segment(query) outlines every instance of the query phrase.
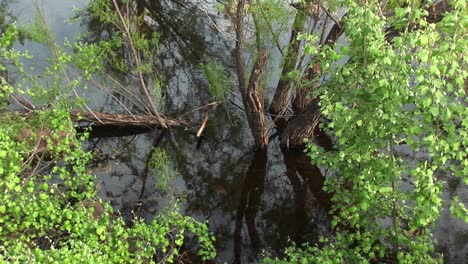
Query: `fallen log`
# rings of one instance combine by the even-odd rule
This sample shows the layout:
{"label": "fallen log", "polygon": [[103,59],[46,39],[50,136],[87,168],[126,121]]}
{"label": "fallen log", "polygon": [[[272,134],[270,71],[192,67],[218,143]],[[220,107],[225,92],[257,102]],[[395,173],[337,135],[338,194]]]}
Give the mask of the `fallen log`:
{"label": "fallen log", "polygon": [[[147,133],[154,129],[164,129],[164,127],[156,116],[144,115],[135,115],[113,114],[97,112],[89,113],[91,112],[71,112],[71,119],[76,125],[76,129],[78,133],[84,132],[89,128],[91,128],[89,138],[99,138],[116,137],[136,135],[140,134]],[[187,129],[193,127],[187,122],[182,120],[169,118],[168,117],[160,116],[160,117],[167,128],[180,128]]]}
{"label": "fallen log", "polygon": [[[111,114],[109,113],[77,111],[71,111],[70,116],[72,121],[75,125],[75,129],[79,134],[90,128],[90,138],[101,137],[114,137],[134,135],[148,132],[154,129],[160,129],[164,127],[156,116],[144,115]],[[160,116],[164,124],[169,128],[180,128],[193,130],[192,124],[180,119],[176,119]],[[37,110],[33,111],[2,111],[0,115],[7,115],[12,114],[24,118],[29,118],[37,114]]]}
{"label": "fallen log", "polygon": [[[88,125],[95,126],[117,126],[134,127],[157,128],[162,128],[164,127],[160,120],[154,116],[142,115],[135,115],[113,114],[97,112],[89,113],[91,112],[70,112],[72,121],[78,123],[82,124],[78,126],[84,126]],[[190,127],[189,123],[185,122],[185,121],[161,116],[162,120],[167,127]]]}

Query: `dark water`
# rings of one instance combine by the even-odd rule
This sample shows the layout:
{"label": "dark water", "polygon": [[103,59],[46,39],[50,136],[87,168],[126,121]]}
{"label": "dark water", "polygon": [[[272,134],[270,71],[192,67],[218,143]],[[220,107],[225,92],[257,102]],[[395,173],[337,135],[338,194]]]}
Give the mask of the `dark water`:
{"label": "dark water", "polygon": [[[126,217],[141,216],[149,220],[157,213],[178,201],[181,212],[202,221],[207,221],[217,238],[218,263],[229,262],[254,262],[267,253],[276,255],[293,242],[315,242],[319,236],[330,234],[329,221],[326,212],[330,205],[327,195],[321,191],[323,177],[319,169],[311,165],[304,153],[280,149],[278,139],[274,136],[266,152],[254,151],[252,138],[242,111],[240,97],[237,93],[233,52],[234,34],[229,22],[215,10],[215,5],[210,1],[188,1],[183,7],[161,1],[165,8],[163,14],[158,15],[161,37],[161,51],[156,60],[167,88],[160,102],[163,112],[172,117],[182,117],[195,123],[201,121],[206,112],[210,116],[203,140],[198,141],[193,131],[178,129],[163,131],[155,130],[135,135],[93,139],[85,146],[96,153],[96,159],[89,168],[96,174],[101,197],[109,202]],[[440,250],[445,251],[447,263],[462,263],[468,256],[468,225],[451,218],[445,208],[435,231],[435,238],[441,243]],[[66,37],[73,40],[85,25],[64,23],[72,14],[72,6],[81,7],[88,1],[58,0],[42,1],[48,24],[52,27],[59,43]],[[213,59],[218,61],[226,68],[226,77],[232,92],[228,93],[228,102],[217,107],[192,111],[212,101],[198,64]],[[167,192],[158,191],[155,180],[158,175],[153,175],[146,165],[153,147],[161,147],[169,154],[171,167],[175,175]],[[94,110],[119,111],[119,107],[107,94],[91,89],[87,95],[95,99],[90,105]],[[18,0],[9,5],[18,15],[18,23],[30,21],[35,11],[30,0]],[[462,201],[468,201],[468,192],[464,184],[447,179],[444,196],[458,195]],[[275,87],[278,77],[279,55],[270,53],[269,76],[267,80],[267,88]],[[37,58],[36,64],[48,55],[47,49],[40,45],[27,42],[23,48],[32,51]],[[100,25],[87,25],[98,33]],[[283,39],[288,39],[287,31]],[[271,95],[271,89],[266,93]]]}

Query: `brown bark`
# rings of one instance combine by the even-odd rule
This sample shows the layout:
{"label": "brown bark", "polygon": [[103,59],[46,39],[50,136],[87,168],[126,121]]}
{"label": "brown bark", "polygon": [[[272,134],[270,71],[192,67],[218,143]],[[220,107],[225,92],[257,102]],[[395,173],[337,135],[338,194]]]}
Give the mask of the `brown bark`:
{"label": "brown bark", "polygon": [[[297,61],[297,57],[299,53],[300,41],[297,40],[297,34],[304,29],[305,21],[305,15],[303,10],[298,10],[295,19],[289,43],[291,44],[284,60],[284,64],[281,75],[282,77],[279,82],[276,89],[270,108],[270,113],[275,121],[283,113],[284,113],[288,106],[290,101],[290,97],[289,93],[290,89],[290,81],[283,78],[285,76],[290,72],[294,70]],[[277,122],[274,124],[279,125],[281,124],[276,124]]]}
{"label": "brown bark", "polygon": [[[100,126],[115,126],[138,127],[156,128],[175,127],[188,127],[189,125],[187,122],[180,120],[165,117],[162,124],[156,116],[149,116],[114,114],[102,113],[94,112],[94,114],[87,112],[71,112],[71,118],[73,122],[88,122]],[[94,117],[97,116],[99,120]]]}
{"label": "brown bark", "polygon": [[266,56],[263,54],[261,54],[256,63],[252,71],[250,79],[249,85],[242,95],[245,109],[249,125],[251,129],[254,138],[255,144],[259,149],[265,149],[268,144],[268,134],[266,122],[264,113],[265,111],[264,106],[263,99],[258,89],[259,83],[263,72],[264,66],[266,62]]}
{"label": "brown bark", "polygon": [[[311,86],[301,89],[297,91],[293,103],[293,108],[295,111],[296,116],[290,119],[281,134],[281,144],[283,147],[298,148],[303,148],[304,140],[313,137],[322,116],[318,104],[318,99],[314,98],[308,98],[307,96],[314,88],[316,84],[312,84]],[[344,30],[341,24],[336,24],[334,25],[321,45],[321,47],[328,45],[333,45],[342,34]],[[321,74],[320,65],[311,61],[312,66],[309,69],[307,73],[309,80],[313,80],[316,76]]]}
{"label": "brown bark", "polygon": [[256,146],[261,150],[266,149],[268,142],[267,128],[264,113],[263,98],[259,91],[259,85],[266,62],[266,56],[264,53],[260,53],[250,75],[249,83],[247,84],[245,73],[245,69],[243,57],[244,35],[245,0],[239,0],[237,8],[236,21],[236,35],[237,39],[236,46],[236,59],[237,73],[240,91],[247,118]]}
{"label": "brown bark", "polygon": [[302,148],[305,139],[310,138],[314,135],[314,131],[318,124],[322,116],[319,109],[317,100],[314,100],[307,106],[305,111],[297,115],[289,120],[287,125],[281,135],[281,146],[289,148]]}
{"label": "brown bark", "polygon": [[[71,119],[74,123],[78,123],[78,127],[85,127],[89,126],[96,127],[122,127],[127,129],[136,128],[164,128],[156,116],[143,115],[108,114],[110,113],[72,111],[70,113]],[[181,127],[191,127],[188,122],[181,120],[164,117],[164,124],[172,128]],[[24,111],[20,112],[16,111],[1,111],[0,115],[7,115],[11,114],[25,118],[28,118],[35,115],[35,111]],[[84,123],[86,124],[79,124]]]}

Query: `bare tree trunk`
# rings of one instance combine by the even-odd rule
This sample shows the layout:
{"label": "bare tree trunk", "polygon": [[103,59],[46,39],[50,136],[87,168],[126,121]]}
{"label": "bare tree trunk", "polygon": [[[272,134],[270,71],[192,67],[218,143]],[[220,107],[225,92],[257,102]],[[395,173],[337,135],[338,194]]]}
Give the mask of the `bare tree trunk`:
{"label": "bare tree trunk", "polygon": [[241,92],[246,113],[248,121],[250,127],[255,141],[255,145],[260,149],[265,149],[268,144],[268,133],[265,117],[264,101],[258,90],[258,87],[265,63],[266,63],[266,56],[263,54],[261,54],[256,63],[252,71],[250,79],[249,85],[245,91]]}
{"label": "bare tree trunk", "polygon": [[[293,108],[296,115],[288,121],[286,126],[281,134],[281,145],[284,147],[299,148],[303,148],[304,144],[304,140],[313,137],[319,123],[322,117],[318,103],[318,98],[307,98],[307,94],[314,89],[315,84],[310,85],[312,86],[297,91],[293,103]],[[333,45],[343,32],[343,27],[336,22],[320,46],[322,47],[326,45]],[[316,76],[321,74],[320,65],[312,61],[307,74],[310,81],[312,81]]]}
{"label": "bare tree trunk", "polygon": [[258,89],[259,84],[261,79],[264,67],[266,63],[266,56],[264,53],[260,53],[250,75],[249,83],[247,84],[245,73],[245,66],[243,57],[244,35],[245,0],[239,0],[238,3],[236,17],[236,35],[237,39],[236,46],[236,57],[237,73],[240,91],[247,118],[256,146],[261,150],[266,149],[268,142],[267,128],[264,113],[264,107],[263,98]]}
{"label": "bare tree trunk", "polygon": [[302,148],[305,139],[310,138],[314,135],[314,131],[320,120],[322,116],[319,108],[317,100],[313,100],[306,108],[307,109],[289,120],[286,127],[281,135],[281,146],[289,148]]}
{"label": "bare tree trunk", "polygon": [[[290,102],[290,98],[289,94],[290,88],[290,81],[283,78],[285,76],[290,72],[294,70],[297,59],[299,53],[300,41],[297,40],[297,36],[299,32],[303,31],[305,23],[306,18],[305,14],[303,10],[298,10],[295,19],[289,43],[291,44],[288,50],[284,59],[284,64],[281,75],[282,77],[279,81],[269,110],[274,120],[281,119],[281,113],[284,113],[288,106]],[[281,124],[276,122],[275,122],[276,126]]]}

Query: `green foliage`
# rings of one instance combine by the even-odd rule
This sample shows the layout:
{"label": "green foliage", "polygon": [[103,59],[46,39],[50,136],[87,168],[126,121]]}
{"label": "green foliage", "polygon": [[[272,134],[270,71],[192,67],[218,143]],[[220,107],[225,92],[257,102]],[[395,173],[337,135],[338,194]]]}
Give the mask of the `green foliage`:
{"label": "green foliage", "polygon": [[148,163],[149,168],[151,168],[152,172],[155,177],[156,183],[156,187],[161,191],[166,192],[168,189],[171,178],[172,180],[175,176],[175,171],[170,167],[169,158],[165,150],[161,148],[154,147],[152,151]]}
{"label": "green foliage", "polygon": [[8,100],[9,96],[13,93],[13,89],[8,83],[6,79],[7,72],[7,68],[2,64],[6,64],[8,60],[14,60],[18,65],[19,61],[18,60],[21,54],[7,50],[12,44],[14,40],[18,37],[18,33],[15,29],[15,24],[7,28],[5,32],[1,34],[0,39],[0,54],[2,54],[2,57],[0,57],[0,109],[5,109],[8,105]]}
{"label": "green foliage", "polygon": [[[331,264],[340,263],[344,263],[345,257],[342,252],[336,249],[333,244],[329,244],[325,246],[319,250],[317,247],[311,246],[309,244],[305,244],[300,247],[292,246],[288,247],[285,251],[286,259],[278,259],[266,258],[262,260],[262,263],[269,264],[279,264],[298,263],[302,264],[315,263]],[[330,242],[325,240],[324,240],[320,243]]]}
{"label": "green foliage", "polygon": [[277,48],[280,41],[280,34],[285,33],[288,28],[289,21],[293,13],[287,2],[280,0],[256,0],[251,3],[248,8],[248,11],[253,17],[255,25],[256,39],[257,46],[260,46],[264,49],[272,49]]}
{"label": "green foliage", "polygon": [[43,16],[39,14],[37,14],[34,18],[33,22],[29,24],[22,27],[21,29],[22,35],[23,33],[25,37],[30,39],[35,42],[40,43],[47,46],[50,46],[53,39],[50,34],[51,34],[45,21]]}
{"label": "green foliage", "polygon": [[468,211],[464,204],[460,202],[458,197],[455,197],[452,201],[450,209],[452,215],[464,221],[464,222],[468,222]]}
{"label": "green foliage", "polygon": [[126,1],[116,1],[116,6],[113,1],[97,0],[90,2],[84,11],[79,12],[76,17],[89,28],[81,37],[86,43],[93,43],[95,51],[99,56],[99,63],[106,68],[108,78],[104,79],[108,88],[109,81],[115,84],[112,89],[127,99],[120,103],[125,109],[135,107],[142,111],[155,112],[157,106],[163,108],[162,92],[162,83],[156,66],[158,61],[155,57],[159,51],[159,35],[145,19],[149,14],[146,8],[137,8],[140,4],[131,5]]}
{"label": "green foliage", "polygon": [[[53,55],[48,66],[44,70],[44,78],[48,78],[49,87],[44,87],[45,80],[32,77],[21,69],[22,54],[9,48],[19,33],[13,25],[0,38],[1,69],[5,69],[5,62],[18,67],[17,71],[35,87],[11,85],[2,79],[2,96],[8,100],[9,95],[15,93],[24,94],[35,100],[55,99],[49,108],[36,111],[26,118],[16,113],[2,112],[0,120],[0,191],[2,195],[0,206],[0,262],[25,263],[134,263],[173,262],[182,254],[181,250],[186,233],[196,234],[200,245],[198,253],[202,260],[214,259],[216,253],[213,246],[214,238],[210,235],[207,225],[181,215],[174,209],[158,216],[148,224],[137,218],[129,225],[113,212],[110,205],[97,198],[95,178],[88,173],[86,166],[92,155],[81,148],[81,142],[87,138],[87,133],[77,135],[69,114],[71,107],[76,104],[67,100],[68,93],[80,85],[101,67],[89,57],[97,52],[94,46],[80,43],[69,45],[75,48],[76,54],[70,54],[61,47],[52,46]],[[69,70],[73,65],[74,61],[86,74],[74,79],[69,78]],[[155,158],[164,158],[160,152]]]}
{"label": "green foliage", "polygon": [[66,42],[67,46],[71,48],[75,51],[71,59],[73,66],[77,68],[82,71],[83,75],[86,80],[91,80],[92,74],[97,72],[102,71],[103,67],[104,67],[103,63],[105,54],[102,51],[98,45],[94,44],[85,44],[81,42],[76,42],[72,44]]}
{"label": "green foliage", "polygon": [[0,4],[0,34],[3,34],[6,30],[16,19],[16,18],[12,13],[9,8],[10,2],[8,1],[1,1]]}
{"label": "green foliage", "polygon": [[207,80],[209,85],[209,90],[214,100],[219,101],[226,101],[226,93],[229,93],[230,87],[227,81],[225,72],[223,66],[219,63],[215,61],[211,61],[205,64],[200,64],[201,69]]}
{"label": "green foliage", "polygon": [[[468,112],[465,83],[468,76],[466,54],[468,22],[466,4],[456,3],[437,25],[429,23],[424,19],[427,14],[425,5],[414,2],[406,7],[392,6],[395,16],[386,15],[391,10],[384,10],[376,0],[361,6],[354,1],[340,1],[347,9],[347,14],[343,22],[348,44],[322,49],[315,57],[320,64],[327,80],[314,95],[319,96],[322,113],[328,121],[323,128],[336,139],[336,150],[327,152],[313,144],[309,143],[308,152],[313,161],[335,175],[326,178],[325,189],[333,194],[332,224],[337,234],[323,245],[289,251],[288,260],[293,262],[314,263],[367,263],[377,261],[407,263],[437,263],[442,260],[434,251],[430,228],[440,216],[442,183],[437,176],[445,174],[463,178],[465,185],[468,180]],[[466,221],[467,209],[455,198],[452,205],[452,213]],[[386,28],[397,28],[401,33],[390,42],[386,38]],[[402,151],[412,153],[428,153],[425,157],[417,159],[402,155]],[[306,45],[304,49],[314,55],[317,50]],[[342,58],[349,58],[345,64],[339,63]]]}
{"label": "green foliage", "polygon": [[[102,60],[105,65],[124,74],[136,74],[138,67],[144,73],[150,73],[155,74],[156,70],[153,61],[154,56],[159,52],[159,34],[154,31],[146,32],[144,18],[145,13],[139,14],[134,9],[128,10],[126,5],[119,5],[124,16],[124,22],[120,19],[112,1],[97,0],[92,2],[88,5],[86,14],[88,20],[96,21],[100,24],[110,28],[107,33],[105,40],[95,42],[97,47],[103,55]],[[125,35],[125,31],[123,27],[123,22],[127,25],[131,35],[131,40],[140,60],[140,65],[134,65],[135,63],[132,58],[129,62],[128,58],[132,57],[129,41]],[[83,37],[87,37],[85,32]]]}

